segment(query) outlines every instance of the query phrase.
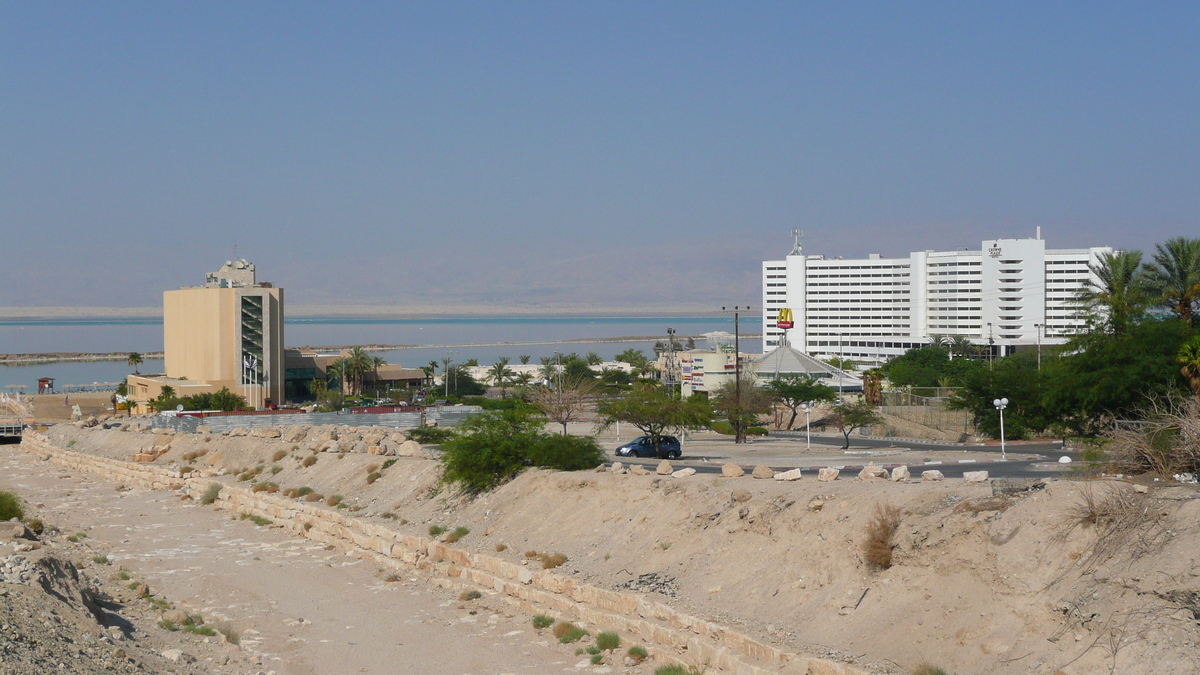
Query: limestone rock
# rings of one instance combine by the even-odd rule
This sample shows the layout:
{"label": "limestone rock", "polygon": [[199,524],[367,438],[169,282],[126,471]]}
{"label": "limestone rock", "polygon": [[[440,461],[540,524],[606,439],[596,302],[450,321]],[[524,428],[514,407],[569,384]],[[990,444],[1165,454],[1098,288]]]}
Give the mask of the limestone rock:
{"label": "limestone rock", "polygon": [[896,482],[903,482],[908,480],[910,476],[910,473],[907,466],[898,466],[893,469],[891,473],[891,481]]}
{"label": "limestone rock", "polygon": [[631,474],[639,476],[647,475],[649,472],[642,465],[638,464],[631,465],[630,472]]}
{"label": "limestone rock", "polygon": [[662,460],[658,466],[656,472],[660,475],[670,475],[674,472],[671,463],[667,460]]}
{"label": "limestone rock", "polygon": [[886,469],[877,466],[872,462],[861,470],[858,475],[859,480],[887,479],[889,475]]}
{"label": "limestone rock", "polygon": [[182,624],[186,622],[189,616],[184,611],[176,609],[165,611],[161,616],[162,620],[171,622],[177,624]]}
{"label": "limestone rock", "polygon": [[367,448],[367,454],[376,455],[384,454],[386,450],[377,445],[368,445]]}
{"label": "limestone rock", "polygon": [[823,507],[825,503],[824,499],[818,498],[814,498],[808,503],[807,508],[811,511],[820,511]]}
{"label": "limestone rock", "polygon": [[745,502],[750,500],[752,496],[748,490],[742,489],[736,489],[731,494],[731,499],[733,502],[740,503]]}
{"label": "limestone rock", "polygon": [[745,473],[743,469],[738,465],[734,463],[727,463],[722,466],[722,477],[734,478],[743,476]]}
{"label": "limestone rock", "polygon": [[290,443],[297,443],[304,439],[308,433],[309,427],[301,425],[296,425],[288,428],[282,435],[282,439]]}
{"label": "limestone rock", "polygon": [[620,461],[616,461],[611,465],[610,472],[619,474],[624,472],[624,466]]}
{"label": "limestone rock", "polygon": [[922,472],[922,481],[940,481],[944,480],[944,476],[940,470],[926,470]]}
{"label": "limestone rock", "polygon": [[822,468],[818,471],[818,475],[817,477],[819,481],[828,482],[836,480],[840,474],[840,470],[826,467],[828,468]]}
{"label": "limestone rock", "polygon": [[691,476],[696,474],[696,469],[689,467],[682,469],[678,470],[671,473],[672,476],[676,478],[682,478]]}
{"label": "limestone rock", "polygon": [[966,482],[971,483],[979,483],[987,481],[989,477],[988,471],[970,471],[968,472],[964,472],[963,477]]}
{"label": "limestone rock", "polygon": [[1149,492],[1148,486],[1139,484],[1134,484],[1133,488],[1136,493],[1144,494]]}
{"label": "limestone rock", "polygon": [[406,440],[397,447],[395,452],[397,456],[404,457],[423,457],[424,454],[419,443],[412,440]]}
{"label": "limestone rock", "polygon": [[774,479],[778,481],[793,481],[798,480],[802,477],[802,473],[799,467],[791,470],[774,474]]}
{"label": "limestone rock", "polygon": [[760,463],[753,469],[752,476],[756,479],[768,479],[774,477],[774,471],[769,467]]}

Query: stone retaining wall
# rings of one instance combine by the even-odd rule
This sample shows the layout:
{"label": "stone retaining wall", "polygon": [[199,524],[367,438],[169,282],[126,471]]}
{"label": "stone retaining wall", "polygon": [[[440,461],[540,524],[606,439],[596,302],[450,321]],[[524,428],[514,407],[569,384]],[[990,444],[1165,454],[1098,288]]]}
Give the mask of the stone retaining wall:
{"label": "stone retaining wall", "polygon": [[[464,551],[426,537],[408,535],[343,514],[329,508],[223,483],[215,507],[268,518],[295,534],[367,556],[381,566],[396,570],[415,569],[426,572],[437,586],[449,589],[485,588],[502,596],[509,604],[529,614],[545,613],[645,640],[655,660],[706,666],[739,675],[868,675],[865,671],[845,664],[777,649],[723,626],[682,613],[637,594],[605,590],[547,570],[534,570],[496,557]],[[181,490],[198,497],[214,480],[206,477],[186,477],[163,467],[104,458],[56,447],[40,432],[27,432],[21,447],[65,466],[94,473],[103,478],[152,489]]]}

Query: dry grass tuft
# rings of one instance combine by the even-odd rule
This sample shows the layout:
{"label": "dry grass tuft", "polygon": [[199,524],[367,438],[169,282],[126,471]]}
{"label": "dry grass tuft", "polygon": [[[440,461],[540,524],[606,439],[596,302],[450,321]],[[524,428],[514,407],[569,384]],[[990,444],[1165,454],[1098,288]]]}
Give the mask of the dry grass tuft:
{"label": "dry grass tuft", "polygon": [[543,569],[552,569],[562,565],[569,559],[564,554],[556,553],[551,555],[543,553],[543,554],[538,555],[538,559],[541,561]]}
{"label": "dry grass tuft", "polygon": [[381,473],[377,472],[369,472],[366,477],[366,481],[368,485],[372,484],[378,480],[382,475]]}
{"label": "dry grass tuft", "polygon": [[494,546],[496,552],[502,552],[504,551],[508,548],[506,544],[500,543]]}
{"label": "dry grass tuft", "polygon": [[315,502],[320,501],[325,498],[321,493],[313,492],[305,495],[304,500],[307,502]]}
{"label": "dry grass tuft", "polygon": [[302,466],[307,468],[313,466],[317,461],[317,455],[311,455],[303,459],[301,463]]}
{"label": "dry grass tuft", "polygon": [[933,665],[927,662],[923,662],[912,671],[911,675],[948,675],[947,671],[939,667]]}
{"label": "dry grass tuft", "polygon": [[281,460],[287,456],[288,452],[281,449],[276,451],[272,456],[272,462],[277,462]]}
{"label": "dry grass tuft", "polygon": [[1095,528],[1095,541],[1081,559],[1083,569],[1090,571],[1119,554],[1125,554],[1131,559],[1137,559],[1160,549],[1167,541],[1170,535],[1167,515],[1148,494],[1139,493],[1125,484],[1098,484],[1087,482],[1080,485],[1080,499],[1068,513],[1068,523],[1059,536],[1064,538],[1077,527]]}
{"label": "dry grass tuft", "polygon": [[957,512],[968,512],[976,514],[990,511],[1003,512],[1013,505],[1014,502],[1009,498],[1002,496],[994,496],[980,499],[967,500],[959,503],[954,510]]}
{"label": "dry grass tuft", "polygon": [[899,526],[901,515],[901,510],[891,504],[876,504],[876,512],[867,526],[866,537],[863,547],[864,558],[868,565],[880,570],[889,569],[893,563],[893,550],[895,546],[894,538]]}
{"label": "dry grass tuft", "polygon": [[482,597],[482,593],[477,590],[469,590],[461,593],[458,599],[461,601],[469,601],[478,599]]}

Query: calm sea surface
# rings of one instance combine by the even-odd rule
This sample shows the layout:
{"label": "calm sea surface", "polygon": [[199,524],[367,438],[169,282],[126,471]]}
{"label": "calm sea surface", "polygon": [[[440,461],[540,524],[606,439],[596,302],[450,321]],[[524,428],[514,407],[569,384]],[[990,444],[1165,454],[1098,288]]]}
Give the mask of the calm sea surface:
{"label": "calm sea surface", "polygon": [[[733,331],[733,317],[578,317],[497,316],[491,317],[445,317],[422,319],[390,319],[303,317],[286,319],[284,340],[289,347],[366,344],[397,344],[419,346],[379,353],[387,362],[415,367],[450,356],[456,363],[473,358],[486,365],[505,355],[517,363],[519,355],[530,355],[532,363],[558,352],[596,353],[606,360],[631,347],[651,354],[654,340],[598,343],[563,343],[568,340],[665,335],[668,326],[681,335],[698,335],[712,331]],[[133,319],[54,319],[0,320],[0,353],[162,351],[162,319]],[[37,377],[56,377],[58,385],[119,381],[133,370],[122,361],[66,362],[17,366],[0,366],[0,386],[27,385],[26,392],[35,391]],[[756,334],[760,329],[759,317],[746,317],[740,325],[743,332]],[[162,372],[162,360],[148,360],[139,367],[141,372]],[[761,341],[756,338],[743,340],[742,351],[761,351]],[[504,345],[513,342],[541,342],[535,345]],[[482,345],[449,347],[443,345]]]}

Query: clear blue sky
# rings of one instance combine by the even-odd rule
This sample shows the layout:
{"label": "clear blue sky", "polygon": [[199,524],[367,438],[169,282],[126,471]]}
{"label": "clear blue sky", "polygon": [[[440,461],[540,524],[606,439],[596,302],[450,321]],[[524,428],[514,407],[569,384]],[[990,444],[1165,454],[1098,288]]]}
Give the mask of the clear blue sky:
{"label": "clear blue sky", "polygon": [[3,3],[0,10],[0,305],[158,305],[162,289],[199,282],[235,251],[257,262],[264,278],[286,286],[291,303],[359,302],[530,305],[632,305],[643,297],[695,307],[758,300],[759,261],[788,251],[791,227],[806,229],[808,252],[848,256],[977,245],[986,237],[1031,234],[1041,224],[1051,247],[1107,245],[1147,249],[1170,235],[1200,235],[1200,8],[1194,3],[524,3]]}

